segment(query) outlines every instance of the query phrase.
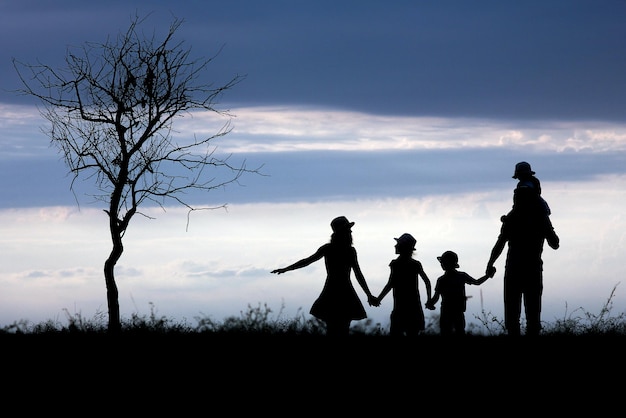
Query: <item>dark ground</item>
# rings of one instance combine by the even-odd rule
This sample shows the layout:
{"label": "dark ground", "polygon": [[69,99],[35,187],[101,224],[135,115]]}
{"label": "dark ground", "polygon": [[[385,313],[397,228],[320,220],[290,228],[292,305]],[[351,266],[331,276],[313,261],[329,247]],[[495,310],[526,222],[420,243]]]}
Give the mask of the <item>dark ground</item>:
{"label": "dark ground", "polygon": [[503,412],[543,414],[549,410],[555,413],[577,413],[593,407],[595,414],[621,400],[625,388],[626,336],[519,337],[481,337],[445,338],[438,336],[422,336],[414,340],[375,336],[356,336],[337,340],[321,336],[198,335],[172,336],[154,335],[109,337],[105,335],[92,336],[0,335],[4,363],[5,401],[15,402],[27,396],[26,406],[46,405],[47,413],[63,404],[65,412],[92,410],[123,409],[141,414],[174,413],[178,416],[196,415],[198,410],[210,414],[270,413],[276,415],[293,415],[295,410],[308,413],[387,412],[402,405],[415,411],[439,413],[467,408],[469,414],[499,411],[497,404],[505,405]]}

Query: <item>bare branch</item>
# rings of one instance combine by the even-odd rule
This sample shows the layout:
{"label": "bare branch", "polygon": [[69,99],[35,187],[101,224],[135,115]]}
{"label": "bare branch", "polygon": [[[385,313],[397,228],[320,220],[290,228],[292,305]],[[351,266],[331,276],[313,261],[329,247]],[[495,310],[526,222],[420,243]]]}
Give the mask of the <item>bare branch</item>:
{"label": "bare branch", "polygon": [[[93,198],[106,203],[113,248],[105,266],[110,311],[117,312],[117,290],[114,280],[113,267],[123,252],[122,239],[134,215],[138,213],[141,205],[151,203],[162,207],[167,200],[182,205],[192,211],[215,208],[195,207],[185,200],[189,191],[209,191],[235,183],[245,174],[260,174],[261,167],[249,168],[245,161],[239,165],[231,164],[231,155],[218,157],[213,141],[230,133],[232,114],[215,106],[219,98],[246,77],[237,75],[219,86],[202,82],[208,66],[217,55],[203,59],[191,59],[191,49],[174,38],[183,21],[175,18],[160,42],[154,33],[147,38],[140,29],[147,19],[135,16],[126,31],[101,43],[88,42],[79,48],[68,49],[64,69],[54,69],[42,63],[32,65],[13,60],[13,64],[24,86],[20,93],[36,97],[43,103],[42,115],[50,124],[46,133],[62,155],[73,177],[71,189],[79,177],[92,180],[99,191]],[[221,129],[208,137],[188,139],[178,144],[172,137],[174,120],[195,111],[210,111],[226,119]]]}

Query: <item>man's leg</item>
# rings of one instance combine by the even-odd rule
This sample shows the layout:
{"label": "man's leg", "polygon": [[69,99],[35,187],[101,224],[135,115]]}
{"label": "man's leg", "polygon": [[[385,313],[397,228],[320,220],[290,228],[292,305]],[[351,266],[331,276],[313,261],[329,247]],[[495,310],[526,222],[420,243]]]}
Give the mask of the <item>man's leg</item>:
{"label": "man's leg", "polygon": [[543,288],[542,283],[542,276],[541,271],[533,275],[528,277],[528,282],[525,290],[524,291],[524,302],[526,321],[526,335],[533,336],[539,335],[541,328],[541,312],[542,292]]}
{"label": "man's leg", "polygon": [[509,272],[505,272],[504,283],[504,315],[505,325],[508,335],[513,336],[520,336],[520,322],[522,298],[522,291],[519,284],[519,277]]}

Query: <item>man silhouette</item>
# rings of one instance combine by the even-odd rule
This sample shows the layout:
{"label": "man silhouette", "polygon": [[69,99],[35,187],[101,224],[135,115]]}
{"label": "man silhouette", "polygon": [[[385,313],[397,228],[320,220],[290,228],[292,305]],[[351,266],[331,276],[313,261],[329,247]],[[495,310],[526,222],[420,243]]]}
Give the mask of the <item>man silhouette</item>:
{"label": "man silhouette", "polygon": [[543,263],[542,256],[544,241],[553,249],[559,249],[560,241],[536,189],[532,187],[528,187],[522,183],[514,190],[513,207],[509,213],[501,218],[502,222],[500,233],[490,255],[486,271],[490,271],[508,242],[508,248],[504,276],[504,305],[505,325],[508,335],[515,336],[520,335],[520,321],[522,302],[524,306],[526,319],[526,335],[539,335],[541,328],[541,303],[543,287]]}

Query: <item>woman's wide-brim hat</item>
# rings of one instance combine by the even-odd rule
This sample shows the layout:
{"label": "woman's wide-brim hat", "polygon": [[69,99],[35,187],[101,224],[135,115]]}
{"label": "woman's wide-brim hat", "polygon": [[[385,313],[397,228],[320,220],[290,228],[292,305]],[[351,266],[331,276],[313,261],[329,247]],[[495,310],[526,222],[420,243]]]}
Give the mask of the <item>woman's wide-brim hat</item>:
{"label": "woman's wide-brim hat", "polygon": [[331,227],[334,232],[338,232],[347,230],[351,230],[352,226],[354,226],[355,222],[351,222],[344,216],[339,216],[332,220],[330,226],[331,224]]}

